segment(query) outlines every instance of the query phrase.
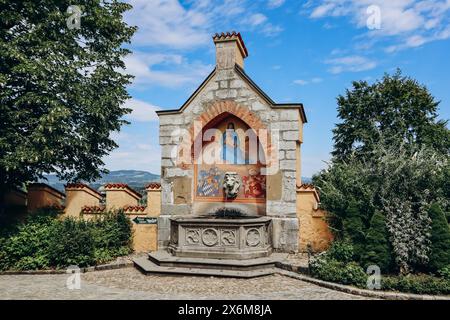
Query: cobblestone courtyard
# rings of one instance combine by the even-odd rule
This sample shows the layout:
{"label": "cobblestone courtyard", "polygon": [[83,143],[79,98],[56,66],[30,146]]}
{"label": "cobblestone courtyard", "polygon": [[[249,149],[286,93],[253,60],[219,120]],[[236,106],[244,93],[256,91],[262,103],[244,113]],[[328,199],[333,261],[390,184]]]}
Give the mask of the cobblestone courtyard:
{"label": "cobblestone courtyard", "polygon": [[266,299],[297,299],[301,300],[320,299],[365,299],[365,298],[328,289],[296,279],[280,275],[275,275],[251,279],[174,276],[153,275],[147,277],[133,268],[90,272],[81,275],[81,288],[77,290],[69,290],[66,286],[67,275],[63,274],[53,275],[0,275],[0,299],[218,299],[222,300],[243,299],[253,299],[257,300]]}

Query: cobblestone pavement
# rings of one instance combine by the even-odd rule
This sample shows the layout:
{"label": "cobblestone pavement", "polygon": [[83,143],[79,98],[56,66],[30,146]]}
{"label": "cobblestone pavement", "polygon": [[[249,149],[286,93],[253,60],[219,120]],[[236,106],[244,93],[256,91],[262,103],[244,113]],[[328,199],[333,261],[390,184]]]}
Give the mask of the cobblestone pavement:
{"label": "cobblestone pavement", "polygon": [[123,269],[89,272],[81,275],[81,288],[77,290],[69,290],[66,286],[67,275],[63,274],[51,275],[0,275],[0,299],[200,299],[218,299],[222,300],[245,299],[272,299],[276,300],[283,299],[297,299],[301,300],[318,299],[365,299],[362,297],[348,294],[328,289],[295,279],[280,275],[274,275],[251,279],[177,276],[153,275],[144,275],[132,267]]}

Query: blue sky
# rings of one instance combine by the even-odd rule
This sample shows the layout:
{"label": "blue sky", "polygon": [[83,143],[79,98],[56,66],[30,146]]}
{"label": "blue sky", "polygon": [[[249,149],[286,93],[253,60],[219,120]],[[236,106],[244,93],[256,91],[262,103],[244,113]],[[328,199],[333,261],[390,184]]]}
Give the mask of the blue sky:
{"label": "blue sky", "polygon": [[304,104],[308,120],[305,126],[302,154],[303,176],[310,176],[325,166],[332,148],[332,129],[337,122],[336,97],[350,87],[351,81],[364,79],[372,83],[386,72],[393,73],[398,66],[407,75],[414,77],[429,88],[440,104],[440,118],[450,119],[450,0],[317,0],[313,1],[287,0],[220,1],[208,0],[128,0],[135,8],[124,17],[128,23],[140,27],[130,46],[134,53],[126,58],[127,72],[137,77],[128,89],[132,99],[125,104],[134,110],[127,118],[132,123],[113,136],[120,146],[104,159],[109,170],[134,169],[160,173],[160,151],[158,137],[158,120],[154,110],[179,108],[214,67],[215,57],[214,46],[211,37],[215,32],[240,31],[250,54],[245,63],[245,70],[259,86],[277,102],[300,102]]}

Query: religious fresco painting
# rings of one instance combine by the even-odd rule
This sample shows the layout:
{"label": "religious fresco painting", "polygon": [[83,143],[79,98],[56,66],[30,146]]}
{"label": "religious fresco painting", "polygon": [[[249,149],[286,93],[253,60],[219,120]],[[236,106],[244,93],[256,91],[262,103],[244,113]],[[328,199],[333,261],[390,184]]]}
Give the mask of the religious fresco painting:
{"label": "religious fresco painting", "polygon": [[266,177],[260,174],[261,166],[257,165],[235,165],[231,166],[227,164],[223,164],[221,165],[198,165],[196,176],[197,176],[195,188],[196,192],[195,196],[197,200],[219,202],[224,201],[225,197],[222,186],[225,173],[229,172],[231,168],[242,179],[241,183],[242,185],[236,198],[229,201],[242,202],[258,202],[258,200],[264,201],[266,194]]}
{"label": "religious fresco painting", "polygon": [[[209,153],[208,148],[213,147],[212,143],[218,142],[219,146],[216,152],[220,152],[217,163],[211,164],[207,164],[203,163],[195,165],[195,198],[200,201],[213,202],[263,202],[266,196],[266,177],[261,174],[262,165],[260,159],[259,153],[260,146],[259,141],[257,148],[251,149],[249,146],[249,134],[255,134],[247,129],[249,128],[247,124],[237,117],[230,115],[215,125],[217,131],[209,142],[205,142],[203,146],[203,151]],[[223,188],[224,178],[227,173],[235,173],[239,180],[241,187],[236,197],[229,199],[225,196]]]}

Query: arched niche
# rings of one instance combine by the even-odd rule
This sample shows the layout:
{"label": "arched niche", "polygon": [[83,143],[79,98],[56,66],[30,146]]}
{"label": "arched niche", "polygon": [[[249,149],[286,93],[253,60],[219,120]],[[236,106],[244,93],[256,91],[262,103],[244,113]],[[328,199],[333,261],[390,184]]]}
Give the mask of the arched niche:
{"label": "arched niche", "polygon": [[[243,119],[230,112],[225,111],[219,114],[203,126],[195,138],[192,147],[192,158],[194,166],[194,184],[193,189],[194,197],[193,208],[195,214],[208,214],[225,207],[236,209],[246,214],[253,215],[266,215],[266,176],[261,174],[266,165],[266,151],[260,140],[259,131],[254,129]],[[223,178],[226,172],[236,172],[240,183],[238,195],[232,199],[228,199],[223,192]],[[195,151],[195,144],[199,150]]]}

